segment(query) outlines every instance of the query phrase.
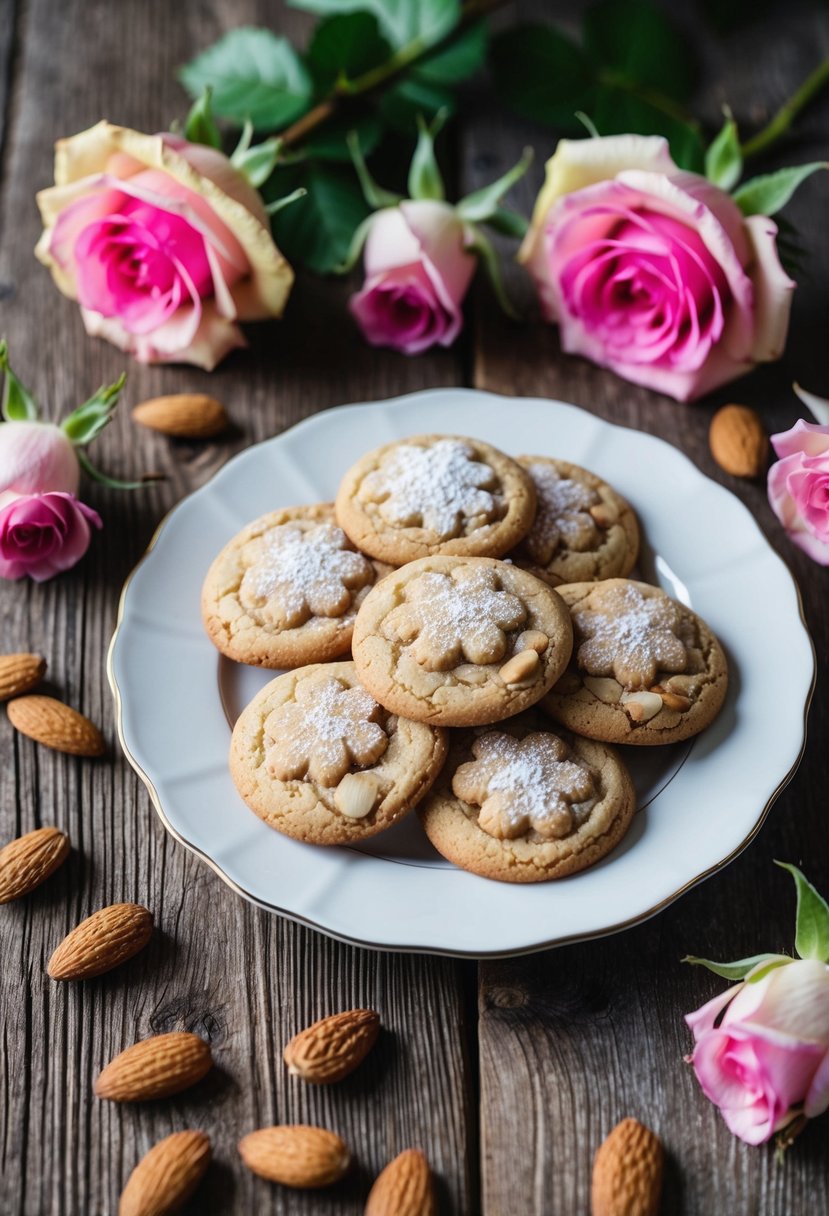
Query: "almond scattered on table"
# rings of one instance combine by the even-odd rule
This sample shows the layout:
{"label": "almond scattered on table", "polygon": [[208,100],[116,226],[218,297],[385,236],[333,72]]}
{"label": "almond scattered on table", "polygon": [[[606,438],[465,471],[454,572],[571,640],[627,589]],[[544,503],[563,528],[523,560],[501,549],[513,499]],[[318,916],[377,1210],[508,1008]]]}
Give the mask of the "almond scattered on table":
{"label": "almond scattered on table", "polygon": [[209,1043],[191,1032],[170,1032],[139,1041],[116,1056],[100,1073],[94,1085],[94,1091],[97,1097],[117,1101],[140,1101],[167,1097],[191,1087],[203,1078],[211,1069],[213,1062]]}
{"label": "almond scattered on table", "polygon": [[652,1131],[633,1118],[626,1118],[613,1129],[597,1151],[593,1169],[591,1199],[591,1216],[656,1216],[661,1195],[664,1153],[660,1140]]}
{"label": "almond scattered on table", "polygon": [[329,1130],[309,1125],[282,1125],[260,1129],[248,1134],[239,1142],[238,1149],[243,1162],[251,1171],[268,1180],[301,1189],[319,1188],[333,1184],[344,1176],[350,1165],[350,1153],[341,1138]]}
{"label": "almond scattered on table", "polygon": [[38,695],[23,695],[9,701],[7,709],[9,719],[16,730],[37,742],[60,752],[89,757],[101,756],[105,750],[105,743],[101,732],[88,718],[64,703],[50,696]]}
{"label": "almond scattered on table", "polygon": [[163,396],[145,401],[132,410],[133,419],[140,424],[172,437],[183,438],[208,438],[219,434],[228,428],[229,422],[225,409],[219,401],[206,394],[187,393]]}
{"label": "almond scattered on table", "polygon": [[22,652],[0,656],[0,701],[5,701],[28,691],[39,683],[46,671],[48,665],[44,657],[35,654]]}
{"label": "almond scattered on table", "polygon": [[44,827],[30,832],[10,842],[0,850],[0,904],[21,898],[37,887],[53,874],[64,862],[70,851],[70,840],[65,833],[54,827]]}
{"label": "almond scattered on table", "polygon": [[121,1195],[117,1216],[171,1216],[181,1208],[195,1192],[209,1165],[211,1157],[211,1148],[208,1136],[200,1131],[187,1130],[171,1134],[153,1146],[134,1168]]}
{"label": "almond scattered on table", "polygon": [[383,1170],[377,1178],[369,1194],[365,1209],[365,1216],[435,1216],[436,1206],[432,1177],[427,1158],[419,1149],[407,1149],[394,1158]]}
{"label": "almond scattered on table", "polygon": [[748,407],[735,404],[722,406],[714,415],[709,428],[709,445],[713,458],[723,470],[734,476],[745,478],[757,478],[764,472],[768,461],[769,441],[762,421],[757,413]]}
{"label": "almond scattered on table", "polygon": [[83,921],[67,935],[51,956],[47,968],[48,975],[54,980],[74,980],[91,978],[105,973],[131,958],[147,945],[152,935],[153,917],[147,908],[133,903],[119,903],[102,908]]}
{"label": "almond scattered on table", "polygon": [[284,1049],[283,1057],[291,1074],[315,1084],[324,1084],[338,1082],[354,1071],[365,1058],[377,1040],[380,1028],[380,1017],[374,1010],[356,1009],[325,1017],[293,1037]]}

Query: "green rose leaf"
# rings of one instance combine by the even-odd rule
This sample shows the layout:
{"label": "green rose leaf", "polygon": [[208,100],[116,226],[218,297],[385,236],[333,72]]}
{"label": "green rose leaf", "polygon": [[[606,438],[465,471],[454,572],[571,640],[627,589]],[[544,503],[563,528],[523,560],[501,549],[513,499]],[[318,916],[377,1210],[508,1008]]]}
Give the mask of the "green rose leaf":
{"label": "green rose leaf", "polygon": [[268,182],[266,194],[270,200],[285,195],[296,187],[305,188],[308,195],[299,204],[280,211],[273,219],[273,230],[277,244],[290,261],[299,262],[318,273],[331,273],[346,260],[354,233],[365,218],[368,210],[357,182],[351,172],[338,166],[326,164],[311,164],[292,170],[277,170]]}
{"label": "green rose leaf", "polygon": [[571,40],[551,27],[544,25],[527,25],[511,28],[493,39],[490,52],[490,64],[496,89],[505,102],[520,115],[531,120],[573,131],[578,128],[573,116],[576,109],[591,109],[595,79],[592,68],[581,48]]}
{"label": "green rose leaf", "polygon": [[412,73],[398,81],[382,94],[379,109],[381,118],[390,126],[403,134],[410,135],[415,131],[418,117],[431,119],[443,110],[448,117],[455,111],[455,97],[450,89],[419,78]]}
{"label": "green rose leaf", "polygon": [[356,132],[363,152],[366,156],[370,155],[379,144],[383,131],[383,126],[375,114],[368,112],[359,117],[353,114],[350,106],[347,115],[343,118],[337,118],[330,120],[303,140],[296,150],[289,153],[285,159],[289,161],[310,159],[347,162],[352,158],[348,145],[348,136],[351,131]]}
{"label": "green rose leaf", "polygon": [[375,17],[381,32],[396,51],[417,41],[427,48],[445,37],[458,23],[461,13],[460,0],[375,0],[287,0],[290,6],[324,16],[360,12],[370,13]]}
{"label": "green rose leaf", "polygon": [[795,946],[797,953],[801,959],[816,959],[825,963],[829,962],[829,905],[805,877],[799,869],[792,864],[776,861],[775,864],[788,871],[794,878],[797,891],[797,904]]}
{"label": "green rose leaf", "polygon": [[603,76],[618,77],[632,86],[654,90],[676,101],[684,101],[691,95],[696,77],[696,67],[688,41],[656,5],[648,0],[601,0],[587,9],[584,25],[584,46],[587,53],[601,69]]}
{"label": "green rose leaf", "polygon": [[725,191],[729,191],[735,186],[741,175],[743,163],[737,125],[733,118],[727,117],[721,130],[705,153],[705,176],[713,183]]}
{"label": "green rose leaf", "polygon": [[488,40],[488,30],[484,22],[478,22],[461,31],[453,37],[442,47],[418,62],[412,70],[414,76],[423,81],[427,81],[440,85],[459,83],[475,73],[484,64]]}
{"label": "green rose leaf", "polygon": [[230,32],[180,70],[180,79],[191,96],[197,97],[208,87],[212,88],[212,102],[215,113],[240,125],[248,118],[256,129],[281,129],[300,116],[308,107],[312,94],[311,77],[290,43],[265,29],[242,27]]}
{"label": "green rose leaf", "polygon": [[208,87],[203,90],[201,95],[192,105],[185,120],[184,135],[188,141],[212,147],[216,149],[221,148],[221,137],[217,126],[213,117],[211,99],[212,90]]}
{"label": "green rose leaf", "polygon": [[783,169],[753,178],[739,187],[733,196],[742,213],[747,216],[758,214],[773,216],[788,203],[800,184],[819,170],[829,168],[829,162],[812,162]]}
{"label": "green rose leaf", "polygon": [[0,344],[0,369],[5,375],[1,408],[2,414],[6,421],[25,421],[38,419],[40,411],[36,401],[31,394],[21,383],[12,371],[8,359],[8,350],[6,339],[1,339]]}
{"label": "green rose leaf", "polygon": [[594,105],[589,112],[597,127],[603,135],[621,134],[632,132],[644,135],[662,135],[668,139],[672,156],[679,167],[695,172],[702,172],[704,165],[704,148],[698,129],[683,120],[666,113],[663,109],[620,87],[602,85],[597,88]]}
{"label": "green rose leaf", "polygon": [[[693,965],[702,966],[724,979],[735,981],[743,980],[757,969],[762,968],[765,963],[769,965],[763,969],[762,975],[774,967],[788,963],[792,961],[788,956],[766,953],[728,963],[721,963],[694,956],[687,956],[681,961]],[[752,975],[752,979],[761,978],[760,974]]]}
{"label": "green rose leaf", "polygon": [[316,27],[307,52],[308,65],[320,90],[326,92],[334,86],[354,79],[387,61],[392,55],[392,49],[388,41],[381,35],[376,18],[372,13],[360,11],[339,13],[323,20]]}

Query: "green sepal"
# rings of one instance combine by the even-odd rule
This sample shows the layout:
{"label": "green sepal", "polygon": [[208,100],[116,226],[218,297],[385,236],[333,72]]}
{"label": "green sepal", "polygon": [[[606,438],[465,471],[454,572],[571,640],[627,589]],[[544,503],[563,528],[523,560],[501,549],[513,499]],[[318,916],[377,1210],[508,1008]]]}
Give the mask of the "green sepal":
{"label": "green sepal", "polygon": [[231,159],[233,165],[255,189],[259,189],[270,176],[279,159],[282,141],[279,137],[272,137],[258,144],[244,148],[240,151],[238,146]]}
{"label": "green sepal", "polygon": [[755,975],[755,969],[763,968],[762,975],[775,966],[783,965],[792,961],[788,956],[766,953],[735,961],[722,963],[694,956],[687,956],[680,961],[688,964],[702,966],[724,979],[736,981],[760,978],[760,975]]}
{"label": "green sepal", "polygon": [[363,155],[359,138],[356,132],[352,130],[347,137],[347,141],[352,160],[366,203],[375,210],[396,205],[403,200],[401,195],[385,190],[375,182],[368,168]]}
{"label": "green sepal", "polygon": [[600,133],[594,121],[587,113],[582,110],[575,110],[574,117],[587,131],[590,138],[601,138]]}
{"label": "green sepal", "polygon": [[795,947],[800,959],[815,959],[829,964],[829,905],[806,878],[798,868],[789,863],[775,861],[775,864],[788,871],[794,878],[797,891],[797,901]]}
{"label": "green sepal", "polygon": [[84,446],[90,443],[104,428],[111,420],[121,392],[126,381],[126,373],[122,373],[117,381],[107,386],[102,386],[91,398],[68,415],[61,425],[61,430],[74,446]]}
{"label": "green sepal", "polygon": [[499,263],[496,251],[487,237],[479,228],[469,225],[470,238],[466,243],[466,248],[471,252],[477,255],[480,263],[488,279],[496,299],[503,312],[514,321],[521,319],[506,293],[501,276]]}
{"label": "green sepal", "polygon": [[332,270],[334,274],[347,274],[353,269],[360,257],[368,235],[370,227],[374,217],[373,213],[364,219],[356,229],[354,233],[345,259]]}
{"label": "green sepal", "polygon": [[728,110],[723,127],[705,152],[705,175],[707,179],[725,191],[731,191],[741,177],[743,166],[743,160],[737,124]]}
{"label": "green sepal", "polygon": [[529,229],[529,222],[523,215],[503,207],[499,207],[484,221],[489,228],[498,233],[516,239],[522,240]]}
{"label": "green sepal", "polygon": [[138,481],[124,481],[110,477],[99,470],[93,465],[84,451],[79,448],[76,452],[79,462],[84,472],[94,480],[110,488],[128,490],[144,488],[149,483],[165,479],[163,475],[148,475]]}
{"label": "green sepal", "polygon": [[250,147],[254,132],[254,126],[250,120],[246,119],[243,125],[241,133],[237,144],[230,156],[231,163],[235,165],[238,163],[238,159],[244,156]]}
{"label": "green sepal", "polygon": [[6,339],[1,339],[0,344],[0,368],[5,374],[5,379],[1,406],[2,414],[6,421],[18,421],[37,420],[40,415],[39,406],[31,394],[21,383],[11,370],[8,359],[8,349]]}
{"label": "green sepal", "polygon": [[520,160],[509,170],[498,179],[467,196],[457,204],[456,211],[461,218],[472,223],[486,222],[498,210],[501,199],[517,181],[523,177],[532,161],[534,153],[532,148],[526,147]]}
{"label": "green sepal", "polygon": [[445,200],[445,192],[443,180],[435,155],[434,140],[447,119],[447,111],[442,109],[437,113],[430,125],[420,114],[417,118],[418,138],[409,169],[407,186],[409,197],[415,200],[427,199],[441,201]]}
{"label": "green sepal", "polygon": [[221,136],[212,113],[212,90],[211,86],[206,86],[199,97],[194,101],[188,113],[184,126],[184,137],[190,142],[207,146],[217,149],[221,149]]}
{"label": "green sepal", "polygon": [[298,188],[281,198],[273,200],[265,205],[265,211],[271,217],[300,199],[306,196],[308,192],[306,188],[302,187]]}
{"label": "green sepal", "polygon": [[801,183],[817,171],[829,168],[829,162],[811,162],[756,177],[741,185],[734,193],[733,198],[744,215],[749,216],[757,214],[773,216],[787,204]]}

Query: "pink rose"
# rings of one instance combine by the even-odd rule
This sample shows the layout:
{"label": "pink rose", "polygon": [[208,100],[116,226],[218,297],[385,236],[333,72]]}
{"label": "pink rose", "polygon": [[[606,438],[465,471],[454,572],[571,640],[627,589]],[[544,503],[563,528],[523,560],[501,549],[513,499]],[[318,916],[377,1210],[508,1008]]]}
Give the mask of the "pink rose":
{"label": "pink rose", "polygon": [[55,186],[40,192],[37,198],[45,228],[36,250],[64,294],[79,301],[87,333],[101,335],[142,362],[185,361],[211,370],[231,349],[245,344],[238,322],[281,315],[293,280],[292,271],[274,244],[260,196],[222,153],[168,134],[147,135],[104,122],[56,145]]}
{"label": "pink rose", "polygon": [[795,960],[769,971],[761,980],[736,985],[685,1018],[697,1041],[690,1059],[705,1095],[719,1107],[730,1130],[749,1144],[763,1143],[800,1113],[811,1119],[829,1108],[829,967],[818,959]]}
{"label": "pink rose", "polygon": [[751,370],[756,363],[779,358],[785,345],[793,283],[780,267],[775,242],[777,226],[765,216],[744,217],[729,195],[700,176],[682,171],[673,162],[664,138],[629,135],[559,142],[535,206],[532,224],[519,254],[535,280],[545,318],[559,325],[563,350],[584,356],[629,380],[687,402]]}
{"label": "pink rose", "polygon": [[90,524],[101,529],[102,521],[96,512],[67,492],[46,492],[13,497],[0,508],[0,577],[15,580],[27,575],[39,582],[75,565],[87,550],[91,539]]}
{"label": "pink rose", "polygon": [[449,204],[431,200],[409,200],[377,212],[371,222],[364,255],[365,281],[362,289],[351,298],[349,306],[370,345],[391,347],[407,354],[416,354],[436,344],[448,347],[457,338],[463,323],[461,305],[476,267],[476,258],[466,247],[467,234],[464,223]]}
{"label": "pink rose", "polygon": [[4,497],[11,492],[18,495],[51,490],[63,491],[73,494],[77,491],[80,477],[80,466],[71,442],[60,428],[51,424],[34,421],[12,421],[0,424],[0,505]]}
{"label": "pink rose", "polygon": [[822,565],[829,565],[829,425],[818,425],[799,420],[790,430],[772,436],[771,441],[779,460],[770,467],[768,478],[768,496],[772,508],[784,526],[791,540]]}

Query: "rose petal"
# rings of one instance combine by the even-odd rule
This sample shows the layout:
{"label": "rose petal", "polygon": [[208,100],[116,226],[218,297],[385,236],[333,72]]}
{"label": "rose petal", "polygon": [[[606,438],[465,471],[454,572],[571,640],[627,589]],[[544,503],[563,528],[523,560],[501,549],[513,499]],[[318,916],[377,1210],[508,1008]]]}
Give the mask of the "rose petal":
{"label": "rose petal", "polygon": [[753,266],[750,272],[755,290],[755,329],[752,359],[758,362],[777,360],[784,351],[788,331],[792,294],[796,285],[781,267],[776,243],[777,225],[766,216],[750,216],[744,222],[745,230],[751,245]]}
{"label": "rose petal", "polygon": [[771,435],[770,440],[777,455],[782,458],[801,453],[808,456],[818,456],[829,451],[829,425],[813,424],[800,419],[787,431]]}

